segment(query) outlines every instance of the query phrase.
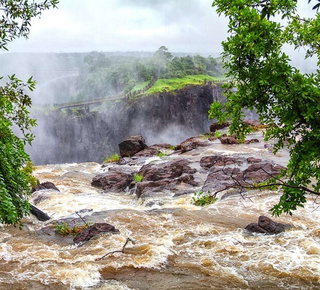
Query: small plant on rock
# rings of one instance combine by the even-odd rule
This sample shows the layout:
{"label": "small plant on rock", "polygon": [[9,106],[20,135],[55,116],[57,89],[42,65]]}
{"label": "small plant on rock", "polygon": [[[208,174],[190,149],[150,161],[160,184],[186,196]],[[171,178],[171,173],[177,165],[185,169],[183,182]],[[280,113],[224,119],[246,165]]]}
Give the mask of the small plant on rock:
{"label": "small plant on rock", "polygon": [[202,191],[198,192],[195,192],[193,197],[192,198],[192,203],[197,206],[205,206],[211,204],[213,204],[216,200],[216,198],[210,194],[210,191],[209,191],[206,193]]}
{"label": "small plant on rock", "polygon": [[106,156],[104,163],[108,163],[117,162],[119,161],[119,155],[116,153],[109,156]]}
{"label": "small plant on rock", "polygon": [[222,133],[217,130],[216,132],[215,130],[214,137],[216,138],[220,138],[222,135]]}
{"label": "small plant on rock", "polygon": [[143,175],[138,175],[140,174],[136,173],[134,175],[134,181],[137,182],[141,182],[143,179]]}
{"label": "small plant on rock", "polygon": [[162,157],[167,156],[167,153],[163,152],[159,152],[157,155],[158,157]]}
{"label": "small plant on rock", "polygon": [[71,227],[67,224],[69,223],[63,222],[61,224],[55,223],[54,226],[55,227],[58,234],[62,236],[66,236],[71,235],[76,236],[83,230],[89,227],[89,225],[87,224],[79,226],[75,225],[75,223],[73,227]]}

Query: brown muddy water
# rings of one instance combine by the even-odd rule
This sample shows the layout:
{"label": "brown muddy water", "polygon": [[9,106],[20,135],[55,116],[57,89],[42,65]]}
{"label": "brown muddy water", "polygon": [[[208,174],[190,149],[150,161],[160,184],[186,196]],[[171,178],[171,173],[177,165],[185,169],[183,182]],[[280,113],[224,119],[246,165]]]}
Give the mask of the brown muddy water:
{"label": "brown muddy water", "polygon": [[[158,196],[140,199],[129,193],[104,193],[90,185],[91,178],[102,170],[101,165],[94,163],[38,166],[35,175],[42,181],[53,181],[61,191],[46,191],[36,192],[32,197],[31,202],[40,195],[45,198],[37,206],[55,219],[67,217],[76,217],[75,211],[81,211],[88,221],[110,223],[120,230],[119,234],[105,234],[94,238],[82,246],[73,245],[72,238],[46,236],[38,230],[47,224],[30,217],[24,220],[25,225],[22,231],[12,227],[3,227],[0,231],[0,289],[316,289],[320,288],[320,217],[317,202],[310,198],[306,207],[298,210],[293,217],[284,215],[274,220],[293,225],[291,229],[277,235],[250,234],[243,229],[248,223],[257,221],[259,215],[271,216],[268,211],[279,198],[279,192],[264,191],[248,192],[244,199],[235,194],[218,200],[215,204],[201,208],[192,205],[192,194],[174,197],[169,191]],[[265,159],[273,159],[284,166],[288,157],[286,152],[281,152],[274,156],[261,143],[235,146],[222,145],[214,141],[211,146],[199,148],[184,154],[196,167],[202,156],[218,153],[245,156],[258,156]],[[181,157],[175,154],[165,157],[154,157],[142,162],[162,162]],[[115,253],[96,261],[106,253],[121,249],[128,237],[135,242],[128,244],[123,253]],[[206,177],[199,173],[195,178],[202,182]]]}

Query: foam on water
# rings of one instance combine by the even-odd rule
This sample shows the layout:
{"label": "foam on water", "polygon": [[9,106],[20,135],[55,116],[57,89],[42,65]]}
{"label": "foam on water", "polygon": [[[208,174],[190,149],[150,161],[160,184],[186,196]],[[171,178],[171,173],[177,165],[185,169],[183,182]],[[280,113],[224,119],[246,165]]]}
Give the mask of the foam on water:
{"label": "foam on water", "polygon": [[[213,285],[218,289],[245,289],[249,288],[282,289],[308,289],[320,287],[320,218],[318,206],[311,198],[304,208],[299,209],[293,216],[282,216],[275,221],[293,225],[291,229],[277,235],[249,234],[243,228],[249,223],[257,221],[259,215],[269,215],[269,210],[279,199],[281,191],[251,191],[241,196],[235,194],[223,199],[218,199],[214,204],[201,208],[192,204],[192,193],[176,197],[170,192],[163,192],[159,195],[139,200],[128,192],[124,193],[105,193],[90,185],[92,177],[109,169],[93,163],[39,166],[36,171],[36,177],[43,181],[53,181],[61,191],[43,191],[34,194],[33,198],[42,197],[37,206],[55,218],[68,217],[76,218],[75,211],[85,210],[94,212],[107,211],[98,222],[107,222],[119,229],[120,233],[115,235],[105,234],[92,239],[82,246],[73,245],[62,237],[45,237],[37,232],[41,224],[32,218],[26,220],[25,230],[21,231],[12,227],[5,227],[0,230],[0,283],[10,283],[14,285],[32,281],[47,285],[58,284],[57,289],[65,285],[71,289],[152,289],[208,289]],[[248,156],[255,149],[255,154],[267,159],[279,158],[284,164],[286,153],[276,158],[260,144],[253,146],[225,146],[215,143],[213,147],[203,147],[185,154],[191,162],[191,167],[197,169],[196,180],[203,180],[205,176],[198,164],[201,156],[220,152],[226,155],[236,154],[242,156]],[[157,157],[144,159],[140,165],[128,165],[136,170],[149,161],[157,163],[180,158],[179,154],[161,158]],[[128,237],[135,243],[128,243],[123,254],[119,253],[124,245]],[[103,260],[97,260],[110,252]]]}

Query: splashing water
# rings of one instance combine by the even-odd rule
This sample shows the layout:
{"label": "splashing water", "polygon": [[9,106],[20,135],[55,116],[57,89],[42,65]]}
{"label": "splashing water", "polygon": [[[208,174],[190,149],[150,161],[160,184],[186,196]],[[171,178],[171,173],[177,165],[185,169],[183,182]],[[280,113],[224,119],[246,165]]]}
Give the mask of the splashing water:
{"label": "splashing water", "polygon": [[[215,204],[201,208],[194,206],[191,202],[192,195],[175,196],[166,194],[155,198],[155,202],[151,205],[129,193],[105,193],[90,185],[92,177],[102,171],[101,166],[95,163],[38,166],[35,174],[40,181],[53,181],[61,191],[40,191],[35,193],[32,200],[41,195],[42,198],[37,206],[54,218],[77,217],[74,212],[81,210],[88,220],[110,223],[120,230],[119,234],[112,235],[106,234],[95,237],[82,246],[72,245],[72,239],[58,236],[47,236],[38,230],[45,225],[31,217],[24,220],[25,225],[22,231],[12,227],[3,227],[0,231],[0,289],[176,289],[314,289],[320,287],[320,218],[316,202],[310,198],[305,208],[300,209],[292,216],[282,216],[276,221],[293,225],[291,229],[277,235],[251,234],[242,229],[249,223],[256,222],[259,215],[268,215],[268,210],[278,201],[280,192],[268,191],[248,192],[244,199],[236,195],[218,200]],[[217,153],[245,156],[258,156],[265,159],[271,159],[284,166],[289,155],[284,151],[274,156],[264,148],[262,143],[236,146],[228,146],[213,142],[211,147],[202,147],[184,154],[190,160],[199,160],[202,156]],[[121,250],[128,236],[135,242],[128,244],[124,252],[111,254],[101,260],[99,258],[110,252]],[[163,159],[153,157],[144,161],[163,162]],[[169,160],[179,158],[173,154],[163,158]],[[204,178],[200,174],[194,176],[200,180]]]}

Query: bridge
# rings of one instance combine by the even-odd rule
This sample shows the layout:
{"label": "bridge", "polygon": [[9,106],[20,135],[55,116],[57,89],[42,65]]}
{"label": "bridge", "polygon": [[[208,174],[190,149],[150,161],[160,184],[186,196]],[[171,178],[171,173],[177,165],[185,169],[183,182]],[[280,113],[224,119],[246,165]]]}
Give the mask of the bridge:
{"label": "bridge", "polygon": [[[121,95],[117,97],[104,98],[96,99],[88,101],[71,102],[65,103],[53,104],[53,106],[54,107],[58,108],[59,110],[71,108],[80,107],[84,107],[85,111],[88,112],[90,111],[90,105],[99,104],[106,102],[115,101],[124,99],[128,99],[130,97],[127,95]],[[45,105],[48,106],[52,106],[52,105]]]}
{"label": "bridge", "polygon": [[[86,112],[90,112],[90,105],[99,104],[106,102],[116,101],[125,99],[128,100],[141,96],[146,91],[153,86],[156,81],[156,79],[152,79],[146,87],[138,91],[131,92],[127,94],[121,93],[117,95],[101,98],[91,100],[72,102],[63,103],[49,104],[38,105],[38,106],[47,107],[52,106],[60,110],[65,109],[80,107],[84,108]],[[222,79],[221,80],[217,80],[207,81],[203,83],[205,84],[219,84],[224,83],[229,81],[226,79]]]}
{"label": "bridge", "polygon": [[79,70],[75,69],[67,70],[49,70],[43,69],[45,70],[30,70],[32,71],[24,70],[19,70],[15,72],[17,76],[18,75],[26,76],[30,77],[32,74],[34,81],[35,79],[38,83],[43,85],[60,79],[71,77],[75,77],[79,76]]}

